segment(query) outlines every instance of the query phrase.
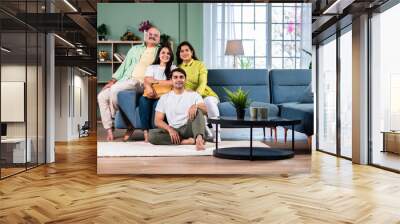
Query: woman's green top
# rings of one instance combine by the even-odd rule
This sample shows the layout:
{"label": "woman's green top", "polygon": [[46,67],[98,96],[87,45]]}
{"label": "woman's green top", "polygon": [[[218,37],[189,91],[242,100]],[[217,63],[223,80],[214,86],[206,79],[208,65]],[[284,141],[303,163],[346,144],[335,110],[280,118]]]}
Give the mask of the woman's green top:
{"label": "woman's green top", "polygon": [[199,93],[203,98],[209,96],[213,96],[218,98],[217,94],[208,86],[207,85],[207,79],[208,71],[206,67],[202,61],[192,59],[190,62],[180,64],[178,67],[182,68],[186,73],[186,78],[185,89],[187,89],[195,91]]}

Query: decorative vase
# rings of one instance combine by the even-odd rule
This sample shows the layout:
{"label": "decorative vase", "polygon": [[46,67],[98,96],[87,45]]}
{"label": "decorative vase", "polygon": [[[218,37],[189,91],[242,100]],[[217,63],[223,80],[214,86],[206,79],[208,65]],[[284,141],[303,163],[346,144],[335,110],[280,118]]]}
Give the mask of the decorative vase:
{"label": "decorative vase", "polygon": [[99,56],[99,60],[102,61],[106,61],[108,57],[108,52],[106,51],[101,50],[101,52],[100,50],[98,54]]}
{"label": "decorative vase", "polygon": [[239,119],[243,120],[245,115],[245,109],[241,109],[237,108],[236,107],[237,119]]}

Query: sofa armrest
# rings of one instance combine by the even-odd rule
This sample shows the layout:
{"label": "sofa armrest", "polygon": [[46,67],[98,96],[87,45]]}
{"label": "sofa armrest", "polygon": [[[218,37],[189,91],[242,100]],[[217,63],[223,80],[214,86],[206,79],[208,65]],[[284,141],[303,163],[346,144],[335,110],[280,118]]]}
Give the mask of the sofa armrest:
{"label": "sofa armrest", "polygon": [[120,111],[124,117],[125,118],[135,127],[137,126],[136,121],[138,119],[135,119],[137,115],[136,112],[136,106],[137,108],[139,102],[138,99],[141,95],[142,94],[138,94],[134,91],[131,90],[127,91],[122,91],[118,93],[118,103]]}

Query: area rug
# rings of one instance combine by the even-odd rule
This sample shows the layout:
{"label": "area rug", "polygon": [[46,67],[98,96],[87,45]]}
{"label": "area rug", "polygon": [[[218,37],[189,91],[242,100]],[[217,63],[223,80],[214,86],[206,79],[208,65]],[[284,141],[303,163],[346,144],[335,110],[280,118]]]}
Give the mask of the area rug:
{"label": "area rug", "polygon": [[[195,145],[153,145],[149,143],[141,142],[97,142],[97,157],[132,157],[136,156],[141,157],[166,156],[172,156],[170,157],[181,156],[208,156],[212,155],[215,148],[215,143],[208,143],[205,145],[206,149],[198,151],[195,149]],[[245,146],[249,146],[249,141],[223,141],[217,146],[220,148],[230,147]],[[254,147],[264,147],[268,148],[269,146],[259,141],[254,141],[253,144]]]}

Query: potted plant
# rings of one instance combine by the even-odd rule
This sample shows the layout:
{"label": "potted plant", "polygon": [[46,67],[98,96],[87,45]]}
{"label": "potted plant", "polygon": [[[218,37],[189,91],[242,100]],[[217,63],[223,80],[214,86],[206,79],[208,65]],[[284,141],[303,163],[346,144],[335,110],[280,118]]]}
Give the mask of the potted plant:
{"label": "potted plant", "polygon": [[143,40],[147,39],[146,38],[148,29],[149,29],[153,26],[152,25],[148,20],[141,22],[139,25],[138,31],[141,32],[143,32],[144,37]]}
{"label": "potted plant", "polygon": [[101,25],[97,27],[98,38],[101,42],[101,40],[106,40],[106,37],[108,33],[108,29],[106,25],[105,24],[101,24]]}
{"label": "potted plant", "polygon": [[248,92],[242,90],[241,87],[239,88],[234,92],[233,92],[228,89],[227,90],[224,86],[224,91],[227,93],[228,99],[233,106],[235,107],[238,119],[244,119],[245,112],[245,108],[247,108],[250,104],[250,102],[248,98]]}
{"label": "potted plant", "polygon": [[252,61],[248,58],[246,57],[242,57],[239,59],[240,63],[240,68],[243,69],[250,69],[252,65]]}
{"label": "potted plant", "polygon": [[171,45],[170,40],[170,36],[164,33],[164,35],[163,33],[160,37],[160,44],[162,45],[166,45],[170,46]]}
{"label": "potted plant", "polygon": [[136,36],[133,32],[128,29],[127,30],[123,35],[124,36],[121,36],[120,40],[125,41],[139,41],[140,39],[140,38]]}
{"label": "potted plant", "polygon": [[309,69],[312,69],[312,53],[304,49],[302,49],[303,52],[310,56],[311,60],[309,64]]}

